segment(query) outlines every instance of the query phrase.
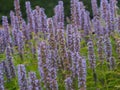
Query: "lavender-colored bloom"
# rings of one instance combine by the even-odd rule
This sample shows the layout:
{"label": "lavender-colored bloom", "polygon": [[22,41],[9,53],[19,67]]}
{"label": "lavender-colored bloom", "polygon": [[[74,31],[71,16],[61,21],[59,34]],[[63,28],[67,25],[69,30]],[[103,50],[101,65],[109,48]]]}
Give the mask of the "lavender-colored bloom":
{"label": "lavender-colored bloom", "polygon": [[109,61],[109,57],[113,56],[112,55],[112,48],[110,40],[110,38],[106,35],[104,38],[104,48],[107,61],[108,63]]}
{"label": "lavender-colored bloom", "polygon": [[73,37],[74,47],[74,52],[79,52],[80,50],[80,32],[79,32],[77,27],[74,27]]}
{"label": "lavender-colored bloom", "polygon": [[86,10],[86,12],[84,12],[84,33],[85,37],[89,35],[90,33],[90,28],[92,27],[89,27],[90,23],[89,18],[89,14]]}
{"label": "lavender-colored bloom", "polygon": [[[82,57],[80,56],[78,52],[76,52],[72,53],[74,52],[71,53],[72,57],[72,69],[71,67],[72,71],[72,77],[73,83],[76,77],[78,78],[78,88],[81,89],[86,89],[86,60]],[[74,86],[74,83],[71,84]],[[73,88],[74,88],[74,87],[73,86]]]}
{"label": "lavender-colored bloom", "polygon": [[37,81],[36,74],[35,72],[29,72],[29,82],[30,86],[29,84],[29,90],[41,90],[40,84],[38,79]]}
{"label": "lavender-colored bloom", "polygon": [[21,64],[22,65],[18,65],[18,79],[20,90],[28,90],[28,85],[27,81],[26,74],[25,66]]}
{"label": "lavender-colored bloom", "polygon": [[115,63],[115,58],[113,57],[109,57],[110,66],[109,64],[110,70],[111,70],[115,69],[116,61]]}
{"label": "lavender-colored bloom", "polygon": [[63,1],[60,1],[58,2],[60,13],[61,14],[59,18],[59,22],[63,22],[64,24],[64,10]]}
{"label": "lavender-colored bloom", "polygon": [[16,75],[15,71],[15,67],[12,60],[12,56],[10,60],[8,60],[8,65],[10,70],[11,76],[13,79]]}
{"label": "lavender-colored bloom", "polygon": [[56,54],[56,50],[50,50],[49,47],[48,45],[48,47],[46,59],[46,64],[49,66],[47,67],[49,71],[50,68],[55,68],[53,69],[57,70],[57,66],[58,68],[57,63],[57,58],[55,54]]}
{"label": "lavender-colored bloom", "polygon": [[10,17],[12,29],[14,27],[15,23],[15,15],[13,11],[10,11]]}
{"label": "lavender-colored bloom", "polygon": [[19,29],[19,25],[18,18],[19,17],[15,16],[14,15],[15,23],[12,29],[12,33],[13,43],[14,46],[17,46],[17,34]]}
{"label": "lavender-colored bloom", "polygon": [[117,19],[116,23],[117,31],[120,32],[120,15]]}
{"label": "lavender-colored bloom", "polygon": [[33,39],[32,30],[31,32],[31,27],[30,23],[26,24],[24,23],[26,22],[21,23],[23,24],[23,33],[25,37],[26,37],[26,42],[29,42],[27,40],[29,40]]}
{"label": "lavender-colored bloom", "polygon": [[35,25],[33,12],[31,8],[31,5],[29,1],[27,1],[26,4],[26,9],[28,22],[30,25],[30,32],[35,32]]}
{"label": "lavender-colored bloom", "polygon": [[7,60],[11,59],[11,53],[10,46],[7,46],[6,49],[6,58]]}
{"label": "lavender-colored bloom", "polygon": [[2,18],[3,22],[2,20],[4,31],[6,32],[4,34],[5,38],[4,36],[5,43],[5,47],[8,45],[10,45],[12,53],[13,53],[13,48],[12,39],[10,33],[8,21],[6,16],[3,16]]}
{"label": "lavender-colored bloom", "polygon": [[4,29],[7,33],[9,36],[9,27],[8,23],[7,16],[2,16],[2,25]]}
{"label": "lavender-colored bloom", "polygon": [[77,25],[77,18],[78,20],[77,16],[80,14],[77,15],[78,11],[77,13],[77,6],[78,0],[72,0],[70,1],[71,5],[71,15],[72,23],[74,23],[74,25]]}
{"label": "lavender-colored bloom", "polygon": [[6,51],[6,63],[7,61],[8,68],[10,72],[11,78],[14,78],[16,76],[15,69],[12,59],[11,52],[11,50],[9,46],[7,46]]}
{"label": "lavender-colored bloom", "polygon": [[32,11],[30,1],[27,1],[26,4],[26,9],[27,15],[28,23],[31,23],[31,17]]}
{"label": "lavender-colored bloom", "polygon": [[84,9],[84,7],[83,3],[78,1],[79,0],[71,0],[71,15],[72,23],[73,23],[75,27],[76,25],[78,29],[82,29],[82,28],[83,18],[82,20],[83,17],[81,13]]}
{"label": "lavender-colored bloom", "polygon": [[[83,9],[84,11],[84,7],[83,2],[78,2],[77,0],[75,7],[76,5],[76,20],[77,28],[80,30],[82,28],[83,18],[82,20],[83,17],[81,13]],[[74,15],[74,17],[75,17],[75,16]]]}
{"label": "lavender-colored bloom", "polygon": [[65,41],[64,30],[62,29],[58,29],[57,32],[58,38],[57,36],[58,44],[57,42],[58,47],[57,45],[59,51],[60,59],[59,58],[61,67],[65,69],[66,71],[68,69],[69,65],[68,61],[69,62],[67,55],[66,45]]}
{"label": "lavender-colored bloom", "polygon": [[111,17],[110,4],[108,4],[108,7],[106,19],[106,26],[108,29],[109,30],[108,33],[109,34],[113,31],[111,18]]}
{"label": "lavender-colored bloom", "polygon": [[103,27],[103,35],[109,35],[109,31],[108,26],[104,26],[106,27]]}
{"label": "lavender-colored bloom", "polygon": [[48,21],[48,32],[49,30],[48,36],[49,48],[51,50],[55,50],[57,48],[55,36],[55,29],[53,23],[52,18],[49,18]]}
{"label": "lavender-colored bloom", "polygon": [[90,67],[94,70],[96,65],[96,61],[94,52],[93,41],[91,40],[89,40],[87,46],[88,44],[88,58],[90,65]]}
{"label": "lavender-colored bloom", "polygon": [[19,15],[21,16],[20,8],[20,4],[19,0],[14,0],[14,5],[16,12],[16,16],[20,16]]}
{"label": "lavender-colored bloom", "polygon": [[58,90],[58,84],[56,79],[57,77],[57,69],[56,64],[57,66],[56,62],[57,63],[55,59],[57,59],[53,56],[55,55],[55,51],[49,50],[48,49],[46,60],[47,60],[46,65],[47,63],[48,75],[48,80],[51,90]]}
{"label": "lavender-colored bloom", "polygon": [[83,89],[86,90],[86,60],[82,57],[78,56],[78,67],[77,65],[78,69],[78,85],[79,89]]}
{"label": "lavender-colored bloom", "polygon": [[[30,31],[27,26],[25,21],[23,19],[22,26],[23,30],[22,31],[25,43],[26,42],[27,44],[28,40],[30,40]],[[28,25],[29,25],[29,24],[28,23]],[[18,33],[19,33],[19,32],[18,31]]]}
{"label": "lavender-colored bloom", "polygon": [[72,69],[72,78],[75,78],[77,76],[78,68],[77,67],[78,63],[78,59],[79,53],[77,52],[71,52],[72,64],[71,71]]}
{"label": "lavender-colored bloom", "polygon": [[3,67],[3,63],[0,63],[0,90],[4,90],[4,80]]}
{"label": "lavender-colored bloom", "polygon": [[47,21],[48,31],[51,35],[52,33],[54,37],[55,35],[55,27],[53,21],[53,19],[52,18],[48,18]]}
{"label": "lavender-colored bloom", "polygon": [[58,26],[57,22],[57,18],[55,14],[52,19],[53,19],[53,23],[55,30],[55,35],[57,32],[58,27],[56,26]]}
{"label": "lavender-colored bloom", "polygon": [[112,31],[115,30],[115,11],[116,13],[115,8],[116,4],[116,0],[110,0],[110,7],[109,5],[110,9],[110,15],[111,27]]}
{"label": "lavender-colored bloom", "polygon": [[107,15],[108,5],[108,0],[101,0],[100,7],[101,14],[102,20],[103,18],[106,22]]}
{"label": "lavender-colored bloom", "polygon": [[106,35],[104,38],[104,46],[106,58],[106,60],[108,63],[108,65],[109,69],[113,69],[115,65],[115,61],[112,55],[112,46],[110,40],[110,38]]}
{"label": "lavender-colored bloom", "polygon": [[11,78],[10,70],[8,66],[6,59],[4,62],[3,60],[3,64],[4,72],[8,81],[10,81],[12,77]]}
{"label": "lavender-colored bloom", "polygon": [[57,68],[53,67],[49,69],[50,73],[50,86],[51,90],[58,90],[58,84],[56,79],[57,77],[56,69]]}
{"label": "lavender-colored bloom", "polygon": [[17,16],[15,16],[15,23],[14,28],[16,31],[17,33],[19,30],[19,21]]}
{"label": "lavender-colored bloom", "polygon": [[[55,17],[54,15],[54,20],[56,24],[56,28],[59,29],[64,29],[64,12],[63,1],[59,1],[58,4],[54,9]],[[60,28],[58,24],[61,23],[60,26]]]}
{"label": "lavender-colored bloom", "polygon": [[10,43],[10,36],[9,32],[10,34],[9,29],[8,21],[6,16],[2,16],[2,25],[5,32],[4,34],[5,36],[5,45],[6,43],[5,47],[6,46]]}
{"label": "lavender-colored bloom", "polygon": [[73,90],[72,85],[73,82],[72,81],[71,77],[67,77],[65,80],[65,86],[66,90]]}
{"label": "lavender-colored bloom", "polygon": [[47,25],[47,17],[45,13],[43,8],[41,8],[41,14],[40,12],[41,16],[41,21],[42,27],[41,25],[41,30],[44,36],[42,37],[45,39],[47,39],[47,34],[48,30]]}
{"label": "lavender-colored bloom", "polygon": [[56,79],[57,74],[56,73],[56,63],[57,65],[56,59],[54,55],[55,55],[55,51],[51,50],[49,50],[49,48],[46,44],[45,42],[40,42],[38,46],[38,64],[39,70],[41,77],[41,82],[42,80],[46,88],[47,89],[58,90],[58,85]]}
{"label": "lavender-colored bloom", "polygon": [[104,41],[103,36],[100,36],[98,39],[97,44],[98,50],[97,48],[99,60],[103,62],[104,58],[105,60],[104,56],[105,58],[104,53]]}
{"label": "lavender-colored bloom", "polygon": [[[41,42],[38,46],[38,68],[40,73],[41,79],[41,81],[43,81],[45,77],[44,73],[45,74],[44,72],[43,65],[44,65],[43,58],[45,58],[45,49],[44,51],[45,47],[46,47],[44,42]],[[42,46],[44,47],[41,47]]]}
{"label": "lavender-colored bloom", "polygon": [[103,31],[102,26],[100,22],[100,20],[99,20],[95,18],[94,18],[92,22],[93,22],[95,33],[97,37],[98,38],[103,35]]}
{"label": "lavender-colored bloom", "polygon": [[22,31],[19,31],[17,34],[17,43],[19,54],[21,58],[22,60],[23,58],[24,48],[24,44],[23,35]]}
{"label": "lavender-colored bloom", "polygon": [[97,0],[91,0],[92,7],[93,15],[94,16],[98,16],[99,14],[98,9]]}
{"label": "lavender-colored bloom", "polygon": [[[69,63],[69,71],[70,69],[71,70],[72,64],[72,58],[71,54],[72,54],[70,50],[67,50],[67,52]],[[71,71],[70,71],[70,72],[71,72]]]}
{"label": "lavender-colored bloom", "polygon": [[5,50],[6,46],[5,35],[5,31],[4,30],[0,30],[0,53],[3,53]]}
{"label": "lavender-colored bloom", "polygon": [[47,51],[47,46],[46,42],[42,41],[44,42],[40,42],[38,46],[38,68],[40,73],[41,79],[41,80],[44,84],[46,88],[49,88],[49,84],[48,81],[49,83],[48,79],[47,81],[48,73],[47,65],[48,67],[47,62],[47,54],[48,56]]}
{"label": "lavender-colored bloom", "polygon": [[35,82],[36,90],[42,90],[40,86],[40,81],[39,80],[35,80]]}
{"label": "lavender-colored bloom", "polygon": [[43,8],[41,8],[38,6],[37,6],[35,11],[34,12],[34,17],[36,26],[35,27],[37,32],[40,32],[38,33],[39,35],[39,36],[45,39],[47,39],[47,34],[48,30],[47,25],[47,17],[45,13]]}
{"label": "lavender-colored bloom", "polygon": [[[120,39],[116,38],[115,40],[116,44],[116,51],[119,55],[120,53]],[[120,59],[120,56],[119,57]]]}
{"label": "lavender-colored bloom", "polygon": [[74,49],[74,45],[73,36],[74,29],[72,25],[70,24],[67,25],[66,34],[66,39],[67,43],[66,41],[68,49],[71,51],[75,50]]}
{"label": "lavender-colored bloom", "polygon": [[21,28],[22,24],[22,14],[20,10],[20,4],[19,0],[14,0],[14,2],[15,12],[18,19],[19,26],[18,26],[20,30],[21,32],[22,30],[22,26]]}
{"label": "lavender-colored bloom", "polygon": [[[41,13],[41,10],[39,6],[36,6],[36,9],[33,11],[34,20],[35,20],[35,32],[36,34],[38,33],[38,36],[41,30],[41,27],[42,27],[41,14],[40,14]],[[39,32],[39,33],[38,32]]]}
{"label": "lavender-colored bloom", "polygon": [[81,9],[80,14],[81,18],[80,16],[81,26],[80,27],[82,28],[80,28],[83,32],[84,28],[84,19],[85,9],[83,9],[85,8]]}
{"label": "lavender-colored bloom", "polygon": [[70,24],[71,25],[67,25],[66,36],[67,40],[66,38],[67,44],[67,46],[70,51],[79,52],[80,48],[80,35],[81,35],[79,31],[78,30],[77,26],[74,26]]}
{"label": "lavender-colored bloom", "polygon": [[91,22],[90,13],[87,11],[86,10],[87,15],[87,19],[89,31],[89,35],[91,31],[92,32]]}

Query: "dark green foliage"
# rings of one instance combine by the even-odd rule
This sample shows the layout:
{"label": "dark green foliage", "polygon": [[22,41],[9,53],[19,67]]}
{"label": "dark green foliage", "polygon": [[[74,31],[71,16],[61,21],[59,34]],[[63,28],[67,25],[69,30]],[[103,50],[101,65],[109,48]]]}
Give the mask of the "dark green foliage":
{"label": "dark green foliage", "polygon": [[[116,51],[116,45],[115,41],[113,37],[110,38],[113,50],[112,51],[117,63],[116,64],[116,68],[113,70],[108,70],[107,65],[106,67],[107,63],[105,60],[104,63],[101,67],[101,63],[97,58],[96,67],[97,81],[95,84],[94,80],[93,73],[90,73],[93,71],[89,68],[88,59],[87,62],[87,90],[120,90],[120,62],[118,58],[119,55],[118,54]],[[37,76],[37,78],[40,78],[38,70],[37,61],[38,61],[36,56],[36,58],[33,57],[32,53],[30,53],[30,49],[25,46],[25,52],[26,52],[23,57],[25,58],[23,59],[25,60],[21,61],[19,56],[16,52],[13,56],[14,63],[16,68],[18,64],[23,64],[27,67],[26,68],[27,73],[31,71],[32,71],[36,72]],[[5,88],[7,88],[9,90],[19,90],[19,88],[17,78],[13,78],[10,82],[6,82],[5,84]],[[63,82],[64,77],[63,74],[67,72],[59,71],[57,76],[58,76],[57,78],[59,90],[65,90],[64,81]],[[81,46],[80,54],[83,56],[85,56],[87,59],[88,53],[86,52],[88,52],[86,43],[83,39],[80,44]],[[4,54],[0,54],[0,61],[4,60],[5,59],[5,55]],[[96,56],[97,56],[96,45],[94,47]],[[75,79],[74,85],[77,87],[77,82]],[[115,33],[115,37],[120,38],[120,36],[117,36]],[[94,44],[96,44],[96,40],[94,40]],[[43,86],[42,83],[41,85]],[[47,89],[42,89],[45,90]],[[76,90],[78,90],[77,88]]]}
{"label": "dark green foliage", "polygon": [[[32,8],[34,9],[36,5],[38,5],[46,9],[45,10],[45,11],[48,17],[52,16],[54,13],[53,9],[59,0],[20,0],[22,14],[24,15],[21,15],[25,18],[26,18],[26,14],[25,10],[26,12],[25,5],[25,1],[30,1],[31,3]],[[9,19],[9,16],[10,10],[14,10],[13,1],[15,0],[0,0],[0,25],[1,23],[1,19],[3,18],[1,18],[3,15],[8,16]],[[65,9],[65,16],[70,16],[70,0],[63,0]],[[89,10],[91,14],[89,15],[92,17],[91,1],[92,0],[81,0],[79,1],[83,1],[85,5],[87,10]],[[120,1],[118,0],[118,5],[120,8]],[[99,2],[100,0],[97,1]],[[98,4],[99,6],[99,3]]]}

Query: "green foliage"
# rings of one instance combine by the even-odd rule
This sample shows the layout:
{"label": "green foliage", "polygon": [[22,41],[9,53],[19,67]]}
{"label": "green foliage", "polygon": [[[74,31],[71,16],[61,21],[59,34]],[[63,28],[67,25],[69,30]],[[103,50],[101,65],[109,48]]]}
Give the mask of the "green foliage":
{"label": "green foliage", "polygon": [[[89,65],[87,57],[88,59],[87,46],[87,45],[85,41],[86,40],[82,40],[80,44],[81,46],[80,53],[81,55],[86,57],[87,63],[87,90],[120,90],[120,62],[118,56],[119,56],[117,52],[116,51],[116,45],[115,41],[113,37],[109,38],[111,39],[112,48],[113,56],[115,57],[116,63],[116,68],[114,70],[110,70],[108,69],[106,60],[105,59],[103,64],[101,64],[101,63],[97,58],[97,52],[96,47],[97,49],[96,42],[97,40],[94,39],[94,47],[96,58],[96,73],[97,79],[95,84],[94,80],[94,76],[92,72],[94,72],[90,69]],[[38,62],[37,57],[37,55],[35,55],[35,58],[33,55],[27,45],[26,45],[24,49],[25,49],[25,52],[23,57],[24,57],[22,61],[21,60],[19,55],[17,54],[19,53],[15,53],[13,56],[14,63],[17,69],[17,65],[20,64],[24,64],[26,66],[27,74],[29,71],[33,71],[36,72],[37,76],[37,78],[40,78],[40,75],[39,74],[37,62]],[[59,87],[60,90],[65,90],[64,75],[66,73],[68,73],[63,71],[58,71],[57,76],[58,76],[57,79]],[[13,78],[12,81],[8,82],[5,83],[5,87],[9,90],[19,90],[18,81],[17,82],[17,77],[15,78]],[[0,61],[1,61],[5,59],[5,54],[0,54]],[[75,80],[74,83],[75,87],[77,87],[77,80]],[[120,35],[116,34],[115,35],[114,37],[120,38]],[[32,40],[29,42],[33,42]],[[42,84],[41,84],[42,86],[44,85]],[[45,90],[44,87],[43,90]],[[77,90],[77,88],[75,89]]]}
{"label": "green foliage", "polygon": [[[40,5],[39,6],[44,8],[46,13],[48,17],[52,16],[54,14],[54,10],[53,9],[58,2],[58,0],[20,0],[22,14],[23,18],[26,18],[26,14],[25,3],[26,1],[30,1],[31,3],[32,8],[34,9],[36,5]],[[6,0],[0,0],[0,21],[2,21],[2,17],[3,15],[8,16],[9,19],[9,16],[10,10],[14,10],[14,5],[13,7],[14,1],[15,0],[7,0],[7,3]],[[65,16],[70,16],[70,0],[63,0],[64,4]],[[81,0],[79,1],[83,1],[84,4],[87,10],[90,11],[90,16],[92,17],[91,1],[92,0]],[[120,7],[120,2],[118,2],[118,6]],[[100,0],[97,1],[100,2]],[[99,6],[99,3],[98,4]],[[10,22],[10,19],[9,20]]]}

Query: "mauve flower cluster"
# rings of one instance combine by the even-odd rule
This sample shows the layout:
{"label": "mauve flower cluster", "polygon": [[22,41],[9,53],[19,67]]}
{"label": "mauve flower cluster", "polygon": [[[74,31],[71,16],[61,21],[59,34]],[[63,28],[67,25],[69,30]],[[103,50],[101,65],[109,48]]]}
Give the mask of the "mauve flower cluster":
{"label": "mauve flower cluster", "polygon": [[[112,53],[112,45],[110,39],[116,32],[120,33],[120,16],[116,16],[116,4],[117,4],[116,0],[109,0],[109,2],[106,0],[101,0],[100,6],[99,8],[97,4],[97,0],[91,0],[91,4],[93,13],[93,19],[90,18],[90,13],[86,10],[84,5],[82,1],[76,0],[70,0],[71,8],[70,7],[71,13],[70,20],[69,24],[65,25],[64,2],[59,0],[58,5],[55,6],[54,11],[54,15],[48,18],[45,12],[44,8],[37,6],[33,10],[29,1],[25,2],[27,17],[27,22],[22,18],[22,14],[20,8],[20,4],[19,0],[14,0],[15,12],[10,10],[10,18],[11,24],[9,25],[6,15],[2,17],[2,22],[3,30],[0,30],[0,54],[6,53],[6,59],[0,63],[0,90],[4,90],[4,73],[8,81],[12,80],[12,79],[17,77],[20,90],[41,90],[45,88],[47,90],[59,90],[60,85],[59,82],[61,78],[66,90],[86,90],[87,85],[86,84],[87,69],[86,60],[88,59],[89,63],[88,63],[92,72],[94,79],[95,83],[97,82],[96,65],[98,59],[103,65],[106,59],[108,67],[112,71],[115,67],[115,59]],[[14,55],[19,55],[21,63],[25,61],[25,55],[32,54],[33,57],[38,59],[37,63],[38,69],[40,75],[40,79],[38,79],[37,73],[32,71],[27,72],[24,64],[19,64],[16,71],[14,64]],[[85,58],[81,52],[83,47],[87,46],[87,52],[88,58]],[[117,52],[120,53],[120,49],[119,47],[120,41],[115,38],[117,47]],[[86,42],[81,46],[82,41]],[[95,48],[97,48],[97,52],[95,52]],[[77,80],[77,88],[75,84]],[[28,77],[26,76],[28,72]],[[17,71],[17,76],[16,74]]]}
{"label": "mauve flower cluster", "polygon": [[3,63],[0,63],[0,90],[5,90],[4,87],[4,76],[3,67]]}

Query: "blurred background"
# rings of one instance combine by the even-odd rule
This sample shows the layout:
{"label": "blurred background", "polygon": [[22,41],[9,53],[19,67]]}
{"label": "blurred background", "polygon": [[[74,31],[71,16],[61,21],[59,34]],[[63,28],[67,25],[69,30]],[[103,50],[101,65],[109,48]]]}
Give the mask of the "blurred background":
{"label": "blurred background", "polygon": [[[54,14],[53,9],[58,2],[60,0],[20,0],[22,14],[23,18],[27,19],[26,18],[26,14],[25,3],[26,1],[30,1],[31,3],[32,9],[34,9],[36,5],[40,5],[38,6],[45,8],[45,11],[48,17],[50,17]],[[14,2],[13,4],[14,0],[0,0],[0,25],[2,21],[3,20],[1,20],[3,15],[6,16],[8,16],[8,20],[9,18],[9,17],[10,10],[14,10]],[[65,16],[70,16],[70,0],[61,0],[64,2]],[[91,0],[80,0],[78,1],[83,1],[85,6],[86,6],[86,9],[90,11],[90,15],[92,18],[91,4]],[[120,8],[120,1],[118,0],[118,5]],[[98,6],[100,1],[101,0],[98,0]]]}

